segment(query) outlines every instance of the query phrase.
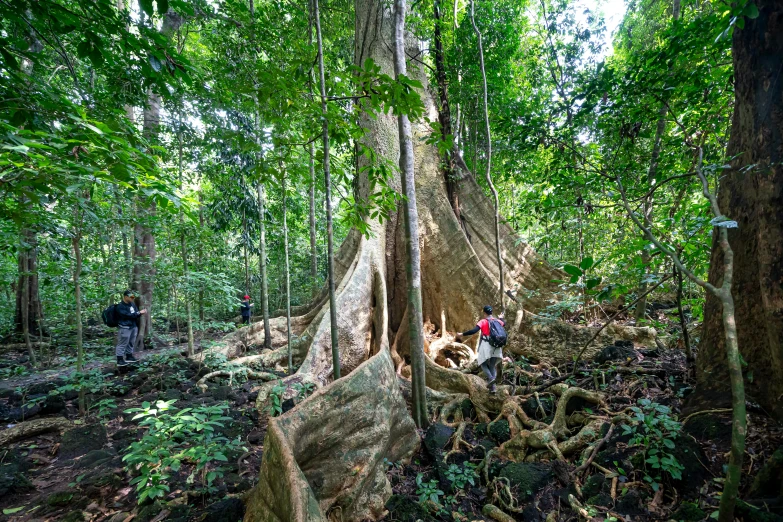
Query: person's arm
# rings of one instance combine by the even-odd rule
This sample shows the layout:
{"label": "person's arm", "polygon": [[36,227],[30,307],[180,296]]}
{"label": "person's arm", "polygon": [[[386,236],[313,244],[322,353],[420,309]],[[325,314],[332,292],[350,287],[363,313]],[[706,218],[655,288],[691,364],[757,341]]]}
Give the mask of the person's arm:
{"label": "person's arm", "polygon": [[117,310],[121,319],[134,319],[138,318],[141,314],[141,312],[130,312],[130,307],[126,305],[121,305],[117,307]]}
{"label": "person's arm", "polygon": [[473,328],[460,334],[457,335],[459,336],[471,336],[479,332],[480,328],[478,325]]}

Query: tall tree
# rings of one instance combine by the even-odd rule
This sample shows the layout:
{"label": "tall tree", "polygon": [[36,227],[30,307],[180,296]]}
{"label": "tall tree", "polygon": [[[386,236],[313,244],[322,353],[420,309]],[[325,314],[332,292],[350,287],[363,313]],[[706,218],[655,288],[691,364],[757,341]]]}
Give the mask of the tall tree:
{"label": "tall tree", "polygon": [[493,196],[494,202],[494,225],[495,237],[496,259],[499,269],[499,300],[501,309],[505,314],[505,297],[503,260],[501,250],[499,199],[498,193],[493,183],[491,173],[492,151],[490,122],[488,104],[488,96],[487,77],[484,60],[484,53],[482,35],[475,21],[475,0],[471,0],[470,4],[471,22],[478,42],[479,65],[481,73],[483,89],[483,105],[486,145],[486,167],[485,176],[486,182]]}
{"label": "tall tree", "polygon": [[[136,215],[136,222],[134,226],[133,273],[133,281],[138,293],[137,304],[140,308],[145,308],[149,311],[140,318],[138,335],[136,341],[136,348],[144,349],[145,337],[152,335],[153,298],[156,252],[154,232],[151,223],[156,213],[156,204],[154,200],[141,199],[137,202]],[[144,134],[153,144],[159,135],[161,105],[162,101],[161,95],[152,88],[148,88],[147,103],[143,111],[143,124]],[[163,16],[163,20],[160,32],[164,37],[169,38],[178,30],[184,22],[184,18],[172,10],[168,10]]]}
{"label": "tall tree", "polygon": [[[749,2],[743,27],[736,26],[732,38],[735,96],[733,118],[726,155],[731,159],[730,168],[720,179],[719,204],[728,219],[736,222],[736,227],[728,228],[728,239],[735,253],[735,269],[732,289],[736,296],[736,323],[738,343],[747,366],[747,387],[750,396],[774,416],[783,420],[783,259],[783,158],[783,75],[783,3],[772,0],[754,2],[759,14],[754,19],[755,9]],[[700,388],[706,390],[726,388],[727,378],[726,340],[720,335],[723,313],[720,300],[708,293],[704,310],[704,333],[697,358],[697,376]],[[713,285],[720,285],[725,275],[721,255],[719,231],[714,231],[709,279]]]}
{"label": "tall tree", "polygon": [[[427,411],[426,392],[424,343],[420,255],[416,193],[414,174],[414,155],[411,126],[408,116],[402,112],[398,115],[399,155],[399,164],[402,192],[405,198],[402,209],[406,255],[407,297],[407,309],[410,350],[411,355],[412,407],[414,421],[419,428],[426,428],[429,422]],[[406,0],[394,0],[394,72],[398,81],[407,74],[405,46],[405,32]]]}
{"label": "tall tree", "polygon": [[334,379],[339,379],[341,374],[340,369],[340,354],[339,350],[334,263],[333,227],[331,193],[331,179],[329,151],[329,126],[326,89],[325,70],[319,4],[318,0],[313,0],[313,5],[317,39],[319,74],[319,82],[321,102],[322,123],[323,161],[324,174],[327,244],[327,271],[330,311],[330,321],[333,374]]}

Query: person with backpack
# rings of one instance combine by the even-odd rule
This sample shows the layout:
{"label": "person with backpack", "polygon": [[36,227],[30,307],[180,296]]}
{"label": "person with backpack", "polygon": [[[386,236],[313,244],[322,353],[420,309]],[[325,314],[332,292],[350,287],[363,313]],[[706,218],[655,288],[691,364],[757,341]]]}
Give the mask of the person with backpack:
{"label": "person with backpack", "polygon": [[119,340],[115,351],[118,367],[126,366],[130,363],[136,363],[137,361],[133,355],[134,346],[138,332],[139,318],[147,313],[146,309],[138,310],[134,301],[136,294],[131,290],[126,290],[123,294],[122,301],[115,306],[115,314],[117,325],[119,328]]}
{"label": "person with backpack", "polygon": [[489,392],[494,394],[496,391],[496,380],[498,376],[497,368],[503,357],[503,346],[505,346],[507,339],[507,335],[504,328],[505,324],[502,315],[497,318],[493,317],[493,310],[490,305],[486,305],[483,309],[485,317],[479,321],[473,329],[457,334],[456,339],[458,341],[464,336],[471,336],[480,331],[481,335],[478,350],[478,363],[487,377]]}
{"label": "person with backpack", "polygon": [[242,324],[249,324],[251,315],[251,308],[255,304],[249,303],[250,297],[249,295],[245,295],[242,302],[241,307]]}

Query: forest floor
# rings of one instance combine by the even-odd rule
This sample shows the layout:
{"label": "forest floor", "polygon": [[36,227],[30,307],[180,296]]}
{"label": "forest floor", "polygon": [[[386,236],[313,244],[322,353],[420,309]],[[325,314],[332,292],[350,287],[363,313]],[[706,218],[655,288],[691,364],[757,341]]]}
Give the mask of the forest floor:
{"label": "forest floor", "polygon": [[[54,520],[104,522],[187,520],[237,522],[244,514],[243,494],[253,488],[261,462],[267,415],[255,409],[256,383],[239,379],[213,379],[203,391],[196,384],[202,375],[231,363],[224,361],[192,362],[181,355],[178,345],[144,351],[136,368],[119,374],[111,361],[112,334],[97,328],[88,345],[94,358],[92,369],[85,374],[87,417],[79,416],[76,374],[61,369],[35,379],[9,371],[24,362],[18,354],[0,354],[0,372],[6,372],[0,387],[0,433],[24,420],[63,416],[79,423],[63,435],[55,432],[36,435],[0,448],[0,520]],[[682,412],[691,391],[684,357],[679,350],[641,349],[617,343],[580,368],[566,383],[606,393],[608,409],[640,414],[642,421],[626,430],[617,425],[585,470],[577,473],[573,462],[509,462],[496,457],[496,448],[511,437],[511,428],[505,419],[488,424],[477,421],[469,400],[463,404],[463,444],[452,453],[457,425],[433,424],[424,434],[421,449],[406,463],[388,463],[388,475],[394,493],[387,505],[389,522],[496,520],[503,514],[486,514],[485,505],[495,505],[514,520],[534,521],[579,519],[612,520],[703,520],[717,509],[730,437],[730,414],[721,411],[690,416]],[[783,429],[760,413],[751,413],[742,494],[756,505],[740,504],[738,516],[747,520],[782,521],[781,507],[769,501],[779,483],[752,484],[783,442]],[[523,404],[529,418],[549,422],[557,400],[545,390]],[[532,367],[523,357],[507,367],[504,380],[521,394],[536,382],[526,382],[522,371]],[[163,484],[159,490],[147,488],[152,499],[138,500],[145,490],[132,482],[145,468],[152,484]],[[578,398],[568,402],[567,414],[603,415]],[[278,405],[272,414],[280,414],[296,406],[291,399]],[[584,511],[575,514],[568,497],[577,498]],[[653,456],[668,463],[654,468]],[[542,382],[557,375],[554,368]],[[181,463],[170,466],[172,454]]]}

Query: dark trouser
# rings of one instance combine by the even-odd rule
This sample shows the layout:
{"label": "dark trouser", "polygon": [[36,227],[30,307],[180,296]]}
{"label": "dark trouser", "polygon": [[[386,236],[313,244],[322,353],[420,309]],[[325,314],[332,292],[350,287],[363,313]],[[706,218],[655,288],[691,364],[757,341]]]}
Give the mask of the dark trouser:
{"label": "dark trouser", "polygon": [[128,327],[120,326],[118,335],[119,339],[115,352],[117,357],[122,357],[133,354],[134,347],[139,328],[136,326]]}
{"label": "dark trouser", "polygon": [[491,357],[483,363],[482,362],[481,367],[487,377],[488,382],[494,381],[497,377],[497,365],[501,362],[501,358],[495,357]]}
{"label": "dark trouser", "polygon": [[249,324],[250,318],[250,316],[242,316],[242,324]]}

